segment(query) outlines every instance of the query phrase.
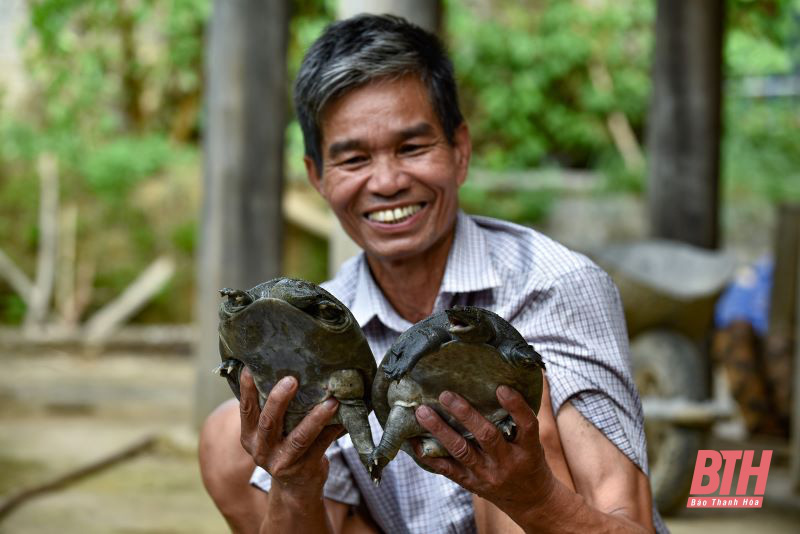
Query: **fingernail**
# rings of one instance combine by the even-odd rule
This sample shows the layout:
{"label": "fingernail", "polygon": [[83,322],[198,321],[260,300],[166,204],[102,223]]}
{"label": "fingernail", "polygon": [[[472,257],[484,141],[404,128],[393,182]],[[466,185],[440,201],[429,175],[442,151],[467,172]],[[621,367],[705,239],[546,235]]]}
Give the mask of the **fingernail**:
{"label": "fingernail", "polygon": [[445,391],[440,394],[439,398],[440,402],[446,406],[452,405],[456,399],[455,395],[449,391]]}
{"label": "fingernail", "polygon": [[293,376],[286,376],[277,383],[277,387],[283,391],[289,392],[293,388],[295,380]]}
{"label": "fingernail", "polygon": [[504,385],[500,385],[496,390],[497,394],[501,399],[506,400],[510,400],[512,397],[512,391],[509,387]]}
{"label": "fingernail", "polygon": [[418,407],[416,411],[416,415],[421,419],[427,420],[432,418],[432,409],[427,406],[423,405]]}
{"label": "fingernail", "polygon": [[326,410],[331,411],[337,406],[338,406],[338,402],[334,398],[330,398],[323,402],[323,406]]}

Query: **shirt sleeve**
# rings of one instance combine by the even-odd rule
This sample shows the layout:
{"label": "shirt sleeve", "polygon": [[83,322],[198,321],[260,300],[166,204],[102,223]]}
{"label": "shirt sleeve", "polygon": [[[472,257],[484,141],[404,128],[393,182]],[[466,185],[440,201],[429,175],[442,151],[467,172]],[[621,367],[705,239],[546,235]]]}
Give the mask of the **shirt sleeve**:
{"label": "shirt sleeve", "polygon": [[[338,441],[334,441],[326,452],[330,465],[328,476],[323,489],[323,494],[326,498],[347,504],[357,506],[360,502],[360,494],[356,486],[351,473],[343,458],[343,452]],[[250,479],[250,484],[266,492],[271,489],[271,477],[262,467],[256,467]]]}
{"label": "shirt sleeve", "polygon": [[620,297],[616,287],[607,274],[596,265],[587,265],[561,276],[548,291],[533,301],[526,311],[525,336],[545,361],[550,388],[553,411],[556,415],[564,403],[568,401],[646,474],[648,469],[641,402],[632,377],[627,333]]}

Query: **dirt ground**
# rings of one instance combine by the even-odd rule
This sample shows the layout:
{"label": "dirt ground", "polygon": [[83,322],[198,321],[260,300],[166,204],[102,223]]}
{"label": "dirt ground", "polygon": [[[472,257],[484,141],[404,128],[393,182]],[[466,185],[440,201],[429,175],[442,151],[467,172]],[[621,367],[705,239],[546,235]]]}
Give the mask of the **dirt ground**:
{"label": "dirt ground", "polygon": [[190,358],[179,355],[158,356],[123,354],[87,358],[49,350],[42,354],[0,354],[0,402],[0,495],[6,497],[19,488],[35,484],[118,451],[148,436],[157,436],[158,440],[151,449],[67,487],[27,501],[0,522],[0,533],[126,533],[225,533],[226,526],[203,489],[196,465],[196,437],[189,425],[191,396],[194,372]]}
{"label": "dirt ground", "polygon": [[[226,532],[227,528],[203,490],[196,465],[196,437],[189,424],[194,371],[190,357],[178,354],[166,355],[108,354],[89,357],[48,350],[37,353],[0,353],[0,502],[16,492],[120,450],[148,436],[157,436],[156,444],[150,449],[69,486],[29,499],[0,521],[0,533],[49,534],[55,532],[64,534],[205,533]],[[675,534],[757,533],[762,534],[797,532],[800,521],[800,499],[790,493],[784,471],[772,468],[762,510],[692,510],[667,521]]]}

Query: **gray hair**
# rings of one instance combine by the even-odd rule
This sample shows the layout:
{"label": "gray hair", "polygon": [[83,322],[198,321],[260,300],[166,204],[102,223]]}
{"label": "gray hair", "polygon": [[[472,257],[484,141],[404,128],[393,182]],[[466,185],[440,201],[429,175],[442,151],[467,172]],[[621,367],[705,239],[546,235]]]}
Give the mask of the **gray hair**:
{"label": "gray hair", "polygon": [[295,85],[294,96],[297,117],[303,133],[306,155],[312,159],[318,171],[322,175],[321,119],[324,108],[332,100],[348,91],[380,79],[398,78],[410,74],[418,76],[427,88],[431,102],[448,142],[453,143],[456,128],[464,121],[459,107],[452,64],[441,41],[434,35],[401,18],[388,15],[360,15],[330,25],[308,50],[302,62]]}

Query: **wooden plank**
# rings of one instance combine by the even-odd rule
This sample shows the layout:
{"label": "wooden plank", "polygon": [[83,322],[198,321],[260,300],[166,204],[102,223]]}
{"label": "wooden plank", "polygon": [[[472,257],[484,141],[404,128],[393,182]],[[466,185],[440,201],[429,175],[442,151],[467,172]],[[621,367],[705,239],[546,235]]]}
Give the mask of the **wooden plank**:
{"label": "wooden plank", "polygon": [[0,250],[0,278],[4,279],[23,301],[29,303],[33,290],[33,284],[27,276],[7,255],[1,248]]}
{"label": "wooden plank", "polygon": [[709,426],[718,420],[731,418],[732,414],[731,407],[717,401],[696,402],[680,398],[665,398],[643,397],[642,404],[646,421],[652,421],[667,422],[678,425],[693,426]]}

